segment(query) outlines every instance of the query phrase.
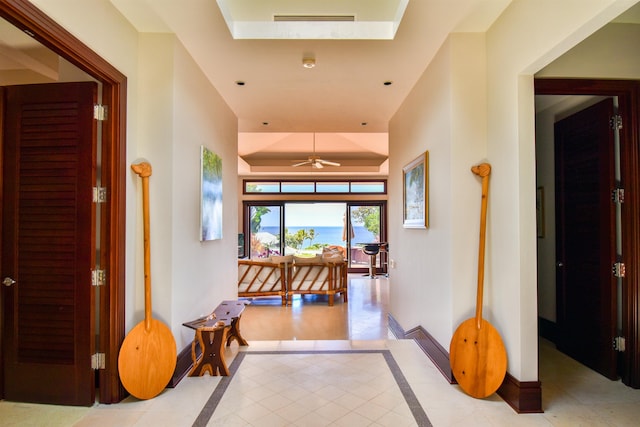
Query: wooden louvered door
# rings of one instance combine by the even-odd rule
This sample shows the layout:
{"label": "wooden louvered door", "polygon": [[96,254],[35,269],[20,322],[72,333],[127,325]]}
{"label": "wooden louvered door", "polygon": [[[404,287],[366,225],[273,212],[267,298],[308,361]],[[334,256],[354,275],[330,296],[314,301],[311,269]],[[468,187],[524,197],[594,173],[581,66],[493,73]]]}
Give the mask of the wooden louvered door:
{"label": "wooden louvered door", "polygon": [[611,199],[611,190],[615,188],[613,131],[609,123],[614,111],[612,99],[607,99],[555,123],[556,201],[557,312],[557,347],[561,351],[612,380],[617,379],[617,355],[612,345],[616,329],[616,280],[611,270],[615,257],[615,207]]}
{"label": "wooden louvered door", "polygon": [[95,398],[94,372],[91,368],[91,355],[95,347],[92,302],[91,270],[95,259],[95,208],[92,202],[92,188],[95,182],[96,136],[93,111],[97,90],[96,83],[83,82],[4,87],[2,151],[2,278],[8,277],[16,282],[10,286],[2,286],[2,322],[4,398],[8,400],[71,405],[92,405]]}

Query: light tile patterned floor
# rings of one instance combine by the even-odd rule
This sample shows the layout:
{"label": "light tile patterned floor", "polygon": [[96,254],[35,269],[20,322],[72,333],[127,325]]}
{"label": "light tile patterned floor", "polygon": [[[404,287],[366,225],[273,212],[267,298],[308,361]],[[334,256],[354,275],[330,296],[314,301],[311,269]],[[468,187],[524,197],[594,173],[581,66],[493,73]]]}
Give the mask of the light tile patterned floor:
{"label": "light tile patterned floor", "polygon": [[210,419],[209,425],[241,425],[246,422],[255,425],[265,422],[265,417],[274,425],[308,426],[313,425],[362,425],[407,426],[428,425],[428,420],[421,407],[414,405],[414,414],[409,404],[417,402],[414,395],[392,357],[389,351],[346,351],[241,352],[234,362],[240,366],[231,369],[238,369],[229,381],[229,385]]}
{"label": "light tile patterned floor", "polygon": [[[473,399],[445,381],[441,374],[413,341],[391,339],[386,324],[386,304],[389,284],[387,279],[370,280],[351,276],[350,299],[348,306],[341,302],[329,309],[325,301],[313,299],[299,300],[297,306],[286,308],[258,304],[248,307],[243,317],[243,333],[251,345],[242,351],[250,352],[352,350],[389,350],[412,391],[434,426],[640,426],[640,391],[625,386],[618,381],[610,381],[555,350],[553,345],[545,341],[540,344],[540,378],[543,389],[543,414],[518,415],[503,401],[495,395],[485,399]],[[400,427],[407,418],[403,410],[393,406],[399,397],[394,392],[372,395],[366,386],[351,376],[351,372],[340,377],[340,384],[326,385],[310,394],[294,382],[286,384],[295,367],[306,362],[295,360],[283,366],[277,362],[270,370],[277,371],[275,384],[267,388],[260,385],[270,373],[255,367],[243,372],[237,385],[243,392],[228,390],[236,396],[213,413],[212,419],[206,418],[204,426],[271,426],[302,425],[311,427],[328,425],[356,427],[362,425]],[[173,427],[192,426],[223,379],[208,376],[183,379],[175,389],[169,389],[147,402],[129,398],[118,404],[79,408],[0,401],[0,427],[16,426],[53,427],[129,427],[134,426]],[[253,405],[252,409],[241,418],[222,423],[222,419],[234,406]],[[324,369],[313,366],[315,377],[332,377],[336,366],[320,364]],[[329,314],[332,322],[341,322],[332,338],[331,332],[317,327]],[[224,356],[231,365],[240,349],[235,342]],[[331,401],[332,395],[341,393],[346,389],[360,390],[358,394]],[[356,372],[368,364],[360,360],[349,365]],[[305,413],[294,403],[306,398]],[[259,363],[262,356],[244,357],[251,363]],[[261,340],[260,335],[268,333],[268,340]]]}

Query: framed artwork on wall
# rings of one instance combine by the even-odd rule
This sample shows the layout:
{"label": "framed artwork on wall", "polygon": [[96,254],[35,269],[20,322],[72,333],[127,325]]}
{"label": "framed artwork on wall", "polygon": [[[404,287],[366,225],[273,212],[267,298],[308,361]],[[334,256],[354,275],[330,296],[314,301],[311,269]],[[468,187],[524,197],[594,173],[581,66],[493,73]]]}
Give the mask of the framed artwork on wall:
{"label": "framed artwork on wall", "polygon": [[403,226],[406,228],[428,228],[428,151],[426,151],[408,164],[403,167]]}
{"label": "framed artwork on wall", "polygon": [[200,240],[204,241],[217,240],[222,238],[222,229],[223,225],[222,218],[223,209],[222,200],[222,159],[215,153],[201,145],[201,210],[200,233]]}

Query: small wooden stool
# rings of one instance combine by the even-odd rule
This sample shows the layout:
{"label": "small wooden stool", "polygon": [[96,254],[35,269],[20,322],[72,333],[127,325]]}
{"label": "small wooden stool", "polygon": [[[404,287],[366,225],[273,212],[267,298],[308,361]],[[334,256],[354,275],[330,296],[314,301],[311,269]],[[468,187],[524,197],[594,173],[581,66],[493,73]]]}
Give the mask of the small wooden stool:
{"label": "small wooden stool", "polygon": [[[201,376],[208,372],[213,376],[221,375],[228,376],[229,372],[224,356],[224,344],[229,347],[233,339],[237,340],[239,345],[245,346],[249,343],[241,336],[239,324],[241,315],[244,310],[246,303],[238,301],[223,301],[209,316],[182,324],[195,330],[195,337],[192,343],[192,359],[194,365],[188,376]],[[203,353],[198,357],[196,350],[198,344]]]}
{"label": "small wooden stool", "polygon": [[[194,365],[188,376],[203,376],[207,371],[212,376],[222,375],[229,376],[229,373],[224,356],[223,342],[226,340],[226,325],[221,321],[213,327],[201,327],[196,330],[194,341],[192,343],[192,358]],[[196,344],[199,344],[202,351],[201,357],[198,359],[196,351]]]}

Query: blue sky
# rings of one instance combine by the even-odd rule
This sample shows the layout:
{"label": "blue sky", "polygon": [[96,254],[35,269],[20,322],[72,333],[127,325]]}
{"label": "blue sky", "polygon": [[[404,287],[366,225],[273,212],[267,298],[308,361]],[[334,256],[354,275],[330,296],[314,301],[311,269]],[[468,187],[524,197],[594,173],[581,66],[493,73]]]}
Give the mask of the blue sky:
{"label": "blue sky", "polygon": [[[312,225],[318,227],[326,226],[333,227],[343,227],[343,218],[346,208],[346,203],[297,203],[293,204],[286,204],[286,227],[300,227]],[[279,211],[273,211],[262,217],[261,226],[279,226]]]}

